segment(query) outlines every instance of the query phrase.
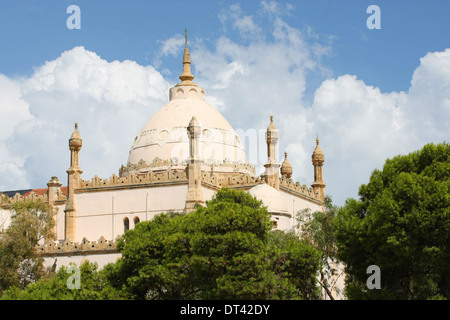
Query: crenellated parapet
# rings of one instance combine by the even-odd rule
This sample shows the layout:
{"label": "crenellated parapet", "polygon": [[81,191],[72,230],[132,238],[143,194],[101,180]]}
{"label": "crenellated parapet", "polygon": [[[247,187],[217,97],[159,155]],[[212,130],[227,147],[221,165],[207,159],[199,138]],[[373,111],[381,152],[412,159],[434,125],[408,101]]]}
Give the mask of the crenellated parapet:
{"label": "crenellated parapet", "polygon": [[291,179],[286,177],[287,176],[281,176],[280,179],[280,190],[281,190],[303,196],[308,198],[317,200],[322,201],[322,200],[319,193],[314,191],[315,190],[311,187],[308,188],[305,184],[301,185],[299,182],[295,182]]}
{"label": "crenellated parapet", "polygon": [[[257,184],[266,183],[264,176],[255,176],[247,174],[238,173],[232,174],[217,173],[209,171],[204,171],[202,174],[202,184],[203,184],[217,190],[223,187],[237,188],[246,190],[256,186]],[[295,182],[291,179],[281,175],[280,180],[280,190],[287,192],[302,198],[312,200],[317,203],[322,202],[322,200],[319,193],[314,191],[312,187],[308,188],[305,184],[301,185],[299,182]]]}
{"label": "crenellated parapet", "polygon": [[[144,173],[148,171],[163,170],[169,167],[178,167],[180,168],[185,167],[188,165],[187,161],[179,158],[173,158],[165,160],[156,157],[149,165],[145,160],[141,159],[137,164],[129,163],[125,166],[123,164],[119,170],[119,176],[124,177],[132,173]],[[213,159],[201,159],[202,171],[207,167],[214,171],[225,172],[247,172],[254,175],[255,173],[255,167],[248,163],[233,162],[227,159],[220,161]]]}
{"label": "crenellated parapet", "polygon": [[[6,196],[8,195],[0,194],[0,207],[7,207],[13,204],[14,203],[21,201],[31,200],[35,201],[36,200],[41,200],[44,202],[48,202],[48,196],[47,192],[46,192],[42,194],[38,194],[33,191],[29,192],[29,193],[22,195],[20,193],[16,193],[14,196],[10,197]],[[65,199],[65,196],[61,193],[60,197]]]}
{"label": "crenellated parapet", "polygon": [[263,178],[259,177],[248,174],[238,173],[240,172],[234,173],[216,173],[212,171],[203,171],[202,174],[202,183],[215,187],[218,189],[225,186],[232,188],[235,187],[250,188],[260,183],[263,183]]}
{"label": "crenellated parapet", "polygon": [[36,254],[46,257],[57,256],[80,255],[96,254],[107,253],[113,253],[117,252],[117,244],[119,239],[113,240],[107,240],[103,237],[99,237],[101,238],[96,241],[89,241],[84,239],[81,243],[73,242],[67,239],[63,242],[49,242],[42,245],[38,245],[34,248]]}
{"label": "crenellated parapet", "polygon": [[149,171],[153,171],[156,169],[171,167],[180,166],[186,166],[187,162],[184,160],[178,158],[174,158],[166,160],[163,160],[157,157],[149,164],[145,160],[141,159],[137,164],[129,163],[125,166],[123,164],[119,170],[119,176],[124,177],[132,173],[143,173]]}
{"label": "crenellated parapet", "polygon": [[84,180],[82,181],[80,189],[90,188],[113,187],[122,186],[126,186],[150,184],[160,182],[170,182],[183,181],[187,180],[185,169],[172,169],[170,168],[166,170],[156,171],[148,171],[145,173],[139,174],[132,172],[126,176],[120,177],[114,174],[108,179],[101,179],[96,175],[90,180]]}

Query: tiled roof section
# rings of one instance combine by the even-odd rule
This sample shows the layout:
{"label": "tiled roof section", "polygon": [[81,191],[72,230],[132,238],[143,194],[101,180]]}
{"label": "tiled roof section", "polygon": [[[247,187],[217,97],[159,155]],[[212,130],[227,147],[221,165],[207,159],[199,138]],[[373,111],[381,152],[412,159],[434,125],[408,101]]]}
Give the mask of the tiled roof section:
{"label": "tiled roof section", "polygon": [[18,193],[23,196],[25,194],[27,194],[33,190],[34,189],[24,189],[22,190],[5,191],[1,191],[1,193],[9,197],[13,197],[16,193]]}
{"label": "tiled roof section", "polygon": [[[0,193],[9,197],[14,197],[15,194],[18,193],[22,196],[28,196],[33,192],[37,195],[42,195],[46,193],[48,189],[49,188],[41,188],[37,189],[26,189],[20,190],[4,191],[0,191]],[[61,187],[61,190],[64,195],[67,196],[68,191],[68,187],[66,185],[65,187]]]}
{"label": "tiled roof section", "polygon": [[31,194],[31,192],[33,192],[37,195],[42,195],[46,193],[48,189],[49,188],[42,188],[40,189],[30,189],[30,191],[24,194],[23,195],[23,196],[27,196]]}

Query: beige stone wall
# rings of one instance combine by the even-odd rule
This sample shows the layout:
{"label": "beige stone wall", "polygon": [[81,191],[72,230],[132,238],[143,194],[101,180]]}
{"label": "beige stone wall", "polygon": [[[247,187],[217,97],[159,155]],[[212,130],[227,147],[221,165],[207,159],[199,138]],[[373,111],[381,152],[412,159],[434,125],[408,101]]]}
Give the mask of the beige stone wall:
{"label": "beige stone wall", "polygon": [[82,264],[83,262],[87,260],[91,262],[96,262],[98,265],[98,270],[102,269],[106,264],[115,262],[121,257],[121,253],[112,253],[108,254],[100,254],[78,255],[70,255],[66,256],[50,257],[44,258],[44,265],[47,267],[52,267],[56,259],[56,270],[58,270],[63,266],[69,266],[70,263],[74,263],[78,266]]}
{"label": "beige stone wall", "polygon": [[0,208],[0,232],[7,229],[10,224],[11,220],[11,213],[9,210]]}
{"label": "beige stone wall", "polygon": [[74,242],[80,242],[84,238],[92,241],[101,237],[112,240],[124,233],[124,218],[128,218],[130,222],[130,229],[134,227],[134,218],[138,217],[140,221],[151,220],[155,214],[171,210],[178,211],[183,211],[187,194],[187,184],[182,184],[173,186],[149,187],[132,188],[95,192],[88,192],[76,193],[77,213],[77,230]]}

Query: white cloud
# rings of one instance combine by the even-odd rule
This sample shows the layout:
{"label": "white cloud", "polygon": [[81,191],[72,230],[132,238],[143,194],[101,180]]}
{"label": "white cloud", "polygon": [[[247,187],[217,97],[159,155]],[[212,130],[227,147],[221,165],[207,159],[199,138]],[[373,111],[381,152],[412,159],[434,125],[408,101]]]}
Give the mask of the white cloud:
{"label": "white cloud", "polygon": [[448,140],[450,136],[450,125],[447,123],[450,118],[450,48],[440,52],[430,52],[420,59],[420,65],[415,71],[413,75],[408,93],[408,99],[407,112],[411,117],[410,121],[413,125],[411,127],[411,133],[419,143],[426,143],[426,137],[431,138],[435,141],[439,141]]}
{"label": "white cloud", "polygon": [[13,81],[20,89],[20,95],[6,92],[1,95],[11,100],[8,105],[12,107],[22,104],[28,106],[32,117],[23,117],[22,122],[16,122],[14,132],[4,139],[4,148],[1,154],[7,154],[8,158],[2,161],[0,173],[0,190],[11,189],[11,176],[22,184],[21,188],[32,187],[43,187],[50,178],[56,174],[64,182],[65,172],[69,165],[68,139],[74,129],[74,122],[78,122],[83,145],[80,157],[81,166],[84,171],[83,178],[90,179],[96,174],[102,177],[108,177],[114,173],[118,174],[119,166],[126,163],[128,151],[135,136],[148,118],[160,107],[167,102],[169,83],[151,66],[143,67],[132,61],[115,61],[109,62],[82,47],[77,47],[61,54],[61,56],[38,67],[30,78]]}
{"label": "white cloud", "polygon": [[248,38],[257,35],[259,36],[261,32],[261,28],[254,22],[254,18],[248,15],[244,15],[244,14],[239,4],[233,4],[219,14],[219,19],[223,25],[225,27],[228,22],[231,22],[232,28],[233,29],[238,31],[241,37]]}
{"label": "white cloud", "polygon": [[[345,75],[335,78],[330,77],[330,67],[322,65],[321,56],[332,54],[333,37],[318,34],[308,26],[305,30],[295,29],[280,17],[279,6],[275,3],[264,2],[263,12],[270,13],[270,23],[264,26],[272,29],[272,37],[260,38],[248,43],[241,44],[224,36],[219,39],[212,50],[203,47],[192,52],[193,61],[199,73],[198,82],[206,88],[206,94],[219,98],[226,107],[224,114],[233,126],[243,132],[252,128],[258,132],[267,127],[269,114],[274,114],[276,126],[280,129],[279,161],[283,161],[283,151],[287,151],[294,168],[294,178],[304,184],[311,184],[313,177],[311,154],[315,146],[315,138],[318,133],[326,158],[324,170],[328,193],[341,205],[347,197],[356,197],[359,186],[367,182],[372,171],[376,168],[381,168],[388,157],[411,152],[430,142],[442,142],[449,137],[449,127],[446,121],[449,117],[450,93],[450,48],[443,52],[431,53],[422,58],[420,66],[416,69],[408,92],[381,92],[379,88],[367,85],[355,75]],[[316,89],[311,105],[305,104],[306,85],[311,74],[318,72],[328,78]],[[228,73],[233,63],[242,67],[245,72]],[[258,151],[258,166],[267,159]],[[259,139],[259,148],[265,150],[265,141]]]}
{"label": "white cloud", "polygon": [[372,170],[376,168],[381,169],[386,159],[401,154],[406,154],[419,149],[427,143],[441,143],[450,137],[450,127],[447,122],[450,116],[450,48],[442,52],[429,53],[420,60],[421,64],[415,70],[408,92],[400,92],[382,93],[379,89],[367,85],[355,76],[347,75],[324,81],[315,94],[314,103],[308,119],[314,124],[314,129],[319,131],[321,144],[326,156],[325,170],[330,193],[342,203],[348,197],[356,197],[359,186],[363,183],[367,183]]}
{"label": "white cloud", "polygon": [[16,81],[12,80],[1,74],[0,75],[0,118],[2,121],[0,128],[0,141],[4,140],[12,134],[15,127],[22,121],[31,118],[27,103],[22,99],[20,87]]}
{"label": "white cloud", "polygon": [[[310,184],[310,179],[313,171],[310,158],[315,142],[313,138],[307,146],[301,146],[311,125],[307,121],[306,107],[304,99],[308,74],[314,72],[320,75],[324,69],[319,59],[330,52],[328,39],[326,44],[321,43],[319,37],[310,37],[311,31],[306,32],[292,27],[280,17],[280,10],[276,3],[263,2],[262,18],[265,13],[264,28],[271,30],[266,35],[257,37],[250,41],[238,42],[224,35],[213,44],[213,50],[203,46],[192,48],[191,57],[196,69],[196,82],[205,88],[207,97],[214,97],[223,103],[223,113],[236,130],[243,133],[253,130],[258,138],[258,150],[249,156],[259,168],[267,159],[264,137],[260,132],[264,132],[269,123],[269,115],[274,114],[275,122],[282,135],[279,148],[281,161],[284,150],[288,150],[291,163],[301,165],[297,170],[297,178],[301,178],[301,183]],[[222,17],[223,22],[234,24]],[[240,16],[245,16],[243,12],[239,11]]]}
{"label": "white cloud", "polygon": [[23,164],[26,156],[22,154],[16,155],[11,153],[5,145],[10,136],[13,135],[17,127],[23,122],[32,118],[30,113],[28,104],[23,100],[20,87],[17,81],[10,79],[5,76],[0,74],[0,162],[0,190],[7,188],[14,189],[27,188],[30,184],[23,178],[24,174]]}
{"label": "white cloud", "polygon": [[161,42],[161,47],[159,51],[154,59],[153,63],[155,67],[159,67],[162,63],[162,58],[171,55],[169,56],[174,56],[178,53],[180,48],[185,45],[185,36],[184,38],[181,34],[177,34],[172,37],[168,39]]}

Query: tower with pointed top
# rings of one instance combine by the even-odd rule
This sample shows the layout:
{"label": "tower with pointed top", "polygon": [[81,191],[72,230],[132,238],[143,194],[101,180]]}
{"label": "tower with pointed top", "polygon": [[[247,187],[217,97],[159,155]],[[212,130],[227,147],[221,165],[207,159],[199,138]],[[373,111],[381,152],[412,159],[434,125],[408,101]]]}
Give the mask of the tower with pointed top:
{"label": "tower with pointed top", "polygon": [[197,119],[193,116],[191,120],[187,129],[189,140],[189,162],[187,167],[188,187],[188,192],[186,201],[185,210],[187,213],[192,212],[195,208],[196,203],[203,206],[204,202],[201,185],[201,160],[199,156],[199,138],[201,134],[201,128],[199,123]]}
{"label": "tower with pointed top", "polygon": [[69,147],[71,154],[70,168],[66,171],[68,174],[68,191],[66,205],[65,210],[65,239],[69,239],[73,241],[75,239],[76,221],[76,212],[75,193],[75,189],[80,187],[81,177],[82,171],[79,166],[79,153],[81,149],[82,145],[82,140],[80,135],[78,131],[78,123],[75,123],[75,129],[71,136],[69,140]]}
{"label": "tower with pointed top", "polygon": [[[203,205],[204,203],[201,185],[201,160],[199,147],[201,146],[199,141],[202,131],[198,120],[194,115],[191,119],[187,128],[187,132],[189,140],[189,158],[187,167],[188,187],[188,192],[184,211],[189,212],[193,211],[197,204]],[[194,76],[192,75],[190,65],[191,64],[187,38],[187,28],[185,31],[185,46],[183,58],[183,72],[179,77],[182,82],[175,86],[197,86],[197,84],[193,83]]]}
{"label": "tower with pointed top", "polygon": [[[61,192],[61,188],[62,184],[58,179],[56,176],[53,176],[49,182],[47,183],[48,191],[48,204],[54,208],[55,202],[59,199],[59,195]],[[56,214],[54,217],[54,221],[55,223],[53,227],[51,232],[53,237],[53,239],[45,239],[46,241],[49,240],[56,240],[56,224],[57,226],[56,219]]]}
{"label": "tower with pointed top", "polygon": [[270,117],[270,123],[267,129],[266,133],[266,137],[268,158],[266,164],[263,166],[265,167],[264,178],[266,183],[279,191],[279,183],[280,179],[279,174],[280,165],[278,162],[276,152],[279,138],[279,134],[278,130],[275,126],[273,120],[273,114]]}
{"label": "tower with pointed top", "polygon": [[314,192],[319,194],[321,200],[322,199],[323,200],[325,196],[325,187],[326,185],[323,180],[323,166],[325,157],[323,152],[319,145],[319,139],[317,136],[316,141],[316,146],[313,152],[312,157],[312,161],[314,168],[314,181],[312,185]]}

